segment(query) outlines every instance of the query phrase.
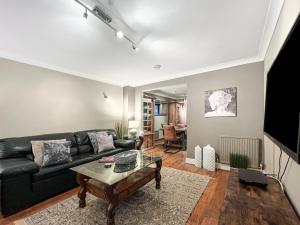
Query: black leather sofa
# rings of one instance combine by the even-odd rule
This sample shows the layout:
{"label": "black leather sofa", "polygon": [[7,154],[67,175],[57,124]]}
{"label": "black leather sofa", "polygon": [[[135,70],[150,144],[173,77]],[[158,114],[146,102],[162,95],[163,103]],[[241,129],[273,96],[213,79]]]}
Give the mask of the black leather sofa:
{"label": "black leather sofa", "polygon": [[[113,135],[114,141],[115,149],[99,153],[94,153],[91,143],[88,137],[87,133],[91,131],[101,131],[95,130],[81,131],[73,133],[60,133],[35,136],[12,138],[0,139],[0,212],[3,216],[7,216],[17,212],[65,191],[73,188],[77,186],[76,179],[76,174],[69,168],[82,164],[99,159],[104,156],[112,155],[135,148],[135,142],[131,140],[117,140],[115,130],[103,130]],[[68,163],[44,168],[40,168],[33,160],[32,150],[30,140],[44,140],[65,139],[72,142],[71,151],[72,161]]]}

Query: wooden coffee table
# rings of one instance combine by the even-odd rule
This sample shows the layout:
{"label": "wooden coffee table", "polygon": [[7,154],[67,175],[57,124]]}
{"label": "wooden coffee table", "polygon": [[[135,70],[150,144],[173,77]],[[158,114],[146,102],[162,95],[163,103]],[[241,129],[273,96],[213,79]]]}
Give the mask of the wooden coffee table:
{"label": "wooden coffee table", "polygon": [[160,185],[161,177],[160,172],[162,164],[162,157],[155,155],[149,156],[145,156],[142,152],[138,150],[137,163],[135,168],[127,172],[119,173],[114,172],[114,164],[109,168],[105,168],[103,163],[99,163],[98,160],[75,167],[71,169],[77,173],[77,181],[80,186],[80,189],[78,193],[79,201],[79,207],[82,208],[86,206],[86,193],[88,192],[97,197],[102,199],[108,203],[107,213],[107,225],[114,225],[115,209],[119,202],[125,199],[147,183],[154,179],[156,180],[156,189],[160,189]]}

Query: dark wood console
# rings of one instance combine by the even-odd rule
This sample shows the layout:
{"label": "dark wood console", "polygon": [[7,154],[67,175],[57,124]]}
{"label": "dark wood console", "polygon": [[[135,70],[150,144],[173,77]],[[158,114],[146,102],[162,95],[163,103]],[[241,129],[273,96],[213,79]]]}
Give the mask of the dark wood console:
{"label": "dark wood console", "polygon": [[239,181],[238,170],[231,170],[228,182],[228,187],[225,199],[223,205],[219,221],[219,225],[299,225],[300,221],[282,190],[278,182],[268,177],[268,185],[266,189],[242,184]]}

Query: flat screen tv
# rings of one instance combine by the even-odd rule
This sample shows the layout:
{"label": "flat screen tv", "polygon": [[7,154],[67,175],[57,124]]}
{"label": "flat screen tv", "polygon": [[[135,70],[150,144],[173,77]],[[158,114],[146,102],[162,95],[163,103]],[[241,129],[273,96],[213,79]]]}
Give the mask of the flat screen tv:
{"label": "flat screen tv", "polygon": [[300,118],[300,16],[299,16],[273,64],[267,75],[266,100],[265,111],[264,130],[265,134],[269,137],[284,151],[293,159],[300,164],[300,133],[299,128]]}

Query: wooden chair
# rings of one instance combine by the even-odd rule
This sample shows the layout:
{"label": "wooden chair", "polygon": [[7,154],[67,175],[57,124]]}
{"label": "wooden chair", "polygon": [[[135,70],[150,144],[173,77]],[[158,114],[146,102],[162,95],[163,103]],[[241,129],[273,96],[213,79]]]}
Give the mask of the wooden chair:
{"label": "wooden chair", "polygon": [[179,148],[176,152],[172,151],[172,153],[176,153],[180,151],[183,147],[183,140],[181,134],[179,137],[176,133],[176,131],[175,126],[171,125],[164,125],[163,127],[164,139],[165,143],[164,145],[166,149],[165,148],[165,152],[170,152],[170,149],[167,147],[174,147]]}

